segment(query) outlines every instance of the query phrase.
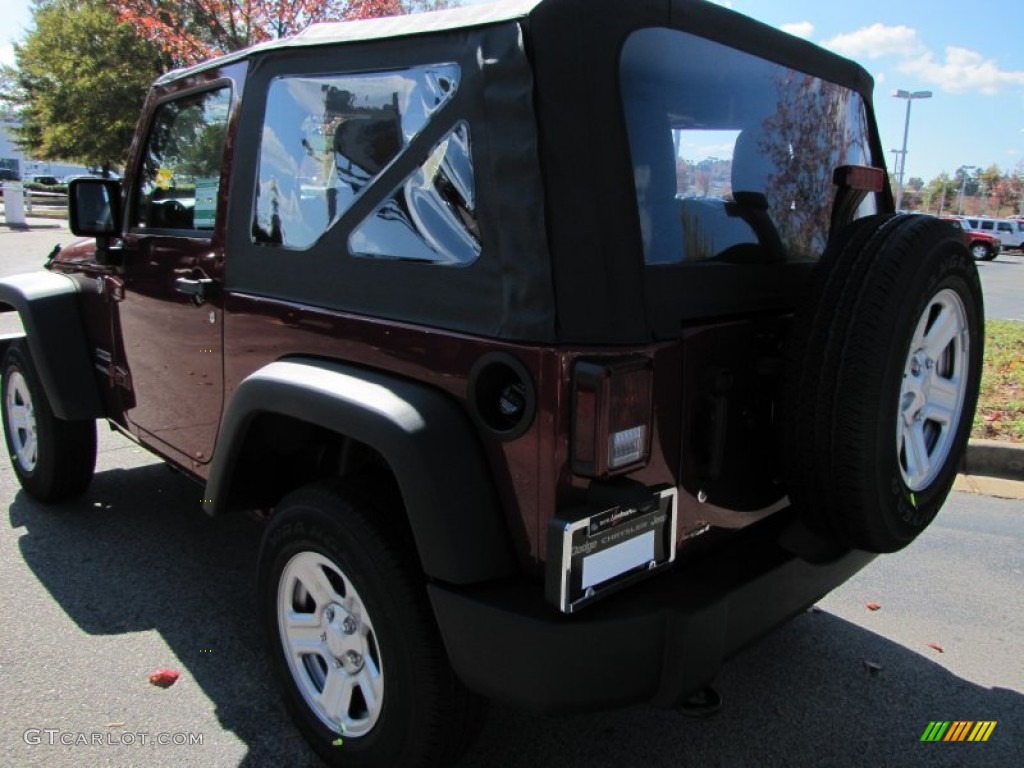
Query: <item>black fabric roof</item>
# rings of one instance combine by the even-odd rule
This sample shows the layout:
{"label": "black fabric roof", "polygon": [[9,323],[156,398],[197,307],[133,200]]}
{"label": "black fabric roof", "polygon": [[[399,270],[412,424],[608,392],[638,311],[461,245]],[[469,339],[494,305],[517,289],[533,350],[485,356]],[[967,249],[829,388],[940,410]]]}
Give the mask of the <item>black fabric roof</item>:
{"label": "black fabric roof", "polygon": [[[619,84],[621,48],[632,32],[649,27],[666,27],[692,33],[855,90],[871,109],[872,79],[862,67],[824,49],[704,0],[504,0],[496,3],[386,19],[319,25],[300,35],[249,49],[163,77],[161,85],[193,77],[246,58],[262,63],[290,57],[290,52],[323,60],[325,66],[398,66],[425,45],[434,60],[458,60],[466,71],[477,69],[479,90],[454,109],[495,129],[473,133],[491,138],[477,143],[488,164],[482,208],[485,258],[489,249],[500,269],[501,310],[488,319],[478,310],[451,326],[516,339],[628,345],[650,340],[653,332],[645,306],[645,273],[631,160]],[[410,307],[403,319],[427,321],[429,316]],[[517,227],[535,230],[508,237],[512,219]],[[885,155],[874,136],[874,154],[882,164]],[[531,265],[524,275],[522,260],[528,252]],[[438,51],[451,51],[451,58],[437,59]],[[550,258],[550,274],[542,274]]]}

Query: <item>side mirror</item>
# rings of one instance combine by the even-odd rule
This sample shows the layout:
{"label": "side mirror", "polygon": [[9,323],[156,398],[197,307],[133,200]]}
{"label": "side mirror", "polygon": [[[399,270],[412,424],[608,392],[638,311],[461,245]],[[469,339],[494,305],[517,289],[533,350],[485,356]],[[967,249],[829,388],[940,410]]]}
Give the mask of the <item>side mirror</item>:
{"label": "side mirror", "polygon": [[120,182],[108,179],[75,179],[70,182],[68,193],[69,215],[69,225],[72,233],[79,236],[94,237],[99,241],[119,234],[121,230],[121,193]]}

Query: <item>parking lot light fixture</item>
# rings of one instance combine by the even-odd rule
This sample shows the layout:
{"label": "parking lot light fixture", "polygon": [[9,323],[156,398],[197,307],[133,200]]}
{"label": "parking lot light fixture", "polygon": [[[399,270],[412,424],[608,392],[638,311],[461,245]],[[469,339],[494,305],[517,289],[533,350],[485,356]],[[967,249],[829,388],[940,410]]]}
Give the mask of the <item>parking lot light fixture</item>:
{"label": "parking lot light fixture", "polygon": [[911,106],[913,99],[927,99],[933,96],[932,91],[917,91],[911,92],[906,90],[898,89],[893,92],[893,97],[905,99],[907,103],[902,149],[900,153],[899,170],[897,180],[896,210],[901,210],[903,191],[903,184],[906,160]]}

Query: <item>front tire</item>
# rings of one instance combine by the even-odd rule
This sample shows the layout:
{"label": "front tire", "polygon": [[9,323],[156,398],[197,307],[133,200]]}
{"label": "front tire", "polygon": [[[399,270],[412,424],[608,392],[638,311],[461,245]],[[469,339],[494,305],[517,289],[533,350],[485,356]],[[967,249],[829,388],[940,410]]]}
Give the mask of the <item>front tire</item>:
{"label": "front tire", "polygon": [[857,222],[839,236],[822,260],[810,299],[794,320],[786,398],[785,468],[791,501],[808,525],[846,546],[877,552],[893,552],[909,544],[934,518],[948,494],[967,443],[979,391],[983,349],[983,302],[977,268],[955,230],[929,216],[880,216]]}
{"label": "front tire", "polygon": [[80,495],[89,485],[95,468],[96,452],[96,428],[94,420],[70,421],[59,419],[54,415],[38,377],[27,345],[22,339],[9,344],[2,362],[2,416],[7,447],[13,469],[25,491],[38,500],[45,502],[58,502]]}
{"label": "front tire", "polygon": [[311,745],[328,764],[358,768],[450,765],[469,742],[478,707],[450,669],[430,608],[415,552],[405,547],[384,522],[391,518],[348,485],[329,481],[298,490],[283,500],[265,532],[259,563],[259,606],[272,666],[293,719]]}

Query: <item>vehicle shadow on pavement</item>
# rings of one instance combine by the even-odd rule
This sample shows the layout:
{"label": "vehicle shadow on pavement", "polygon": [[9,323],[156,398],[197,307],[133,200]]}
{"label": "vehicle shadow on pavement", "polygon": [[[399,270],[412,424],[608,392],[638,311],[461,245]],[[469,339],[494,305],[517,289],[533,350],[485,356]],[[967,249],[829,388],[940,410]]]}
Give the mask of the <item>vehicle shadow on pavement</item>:
{"label": "vehicle shadow on pavement", "polygon": [[[926,656],[822,611],[803,614],[726,664],[716,685],[725,700],[722,713],[704,720],[686,719],[680,713],[641,706],[594,714],[567,716],[533,715],[494,704],[485,716],[481,736],[458,768],[559,766],[565,768],[791,765],[862,766],[866,765],[1017,766],[1024,737],[1024,696],[1012,690],[982,687],[960,678]],[[320,765],[288,719],[266,667],[252,593],[261,525],[243,515],[211,519],[198,510],[198,486],[158,465],[98,473],[83,500],[46,509],[19,491],[9,510],[11,526],[26,528],[18,543],[24,560],[58,605],[86,634],[102,636],[156,630],[181,662],[182,669],[214,704],[219,723],[248,747],[241,765]],[[999,723],[987,743],[921,743],[920,738],[932,720],[993,720]],[[608,664],[626,663],[609,647]]]}
{"label": "vehicle shadow on pavement", "polygon": [[[457,768],[560,766],[564,768],[678,768],[686,766],[820,766],[860,768],[864,766],[1019,766],[1024,725],[1024,696],[1014,690],[982,687],[960,678],[933,661],[897,643],[822,611],[801,615],[726,663],[715,686],[724,699],[721,712],[707,719],[690,719],[675,711],[641,707],[577,716],[538,716],[493,706],[479,741]],[[994,720],[999,722],[987,743],[922,743],[920,739],[931,720]],[[615,648],[609,648],[609,663],[615,664]],[[880,667],[872,673],[865,661]]]}
{"label": "vehicle shadow on pavement", "polygon": [[[182,675],[191,678],[215,706],[219,723],[249,747],[243,765],[320,765],[288,718],[266,664],[262,638],[255,617],[254,574],[262,525],[242,514],[210,519],[199,508],[200,486],[158,464],[131,469],[99,472],[82,500],[44,508],[20,490],[10,508],[10,525],[27,529],[18,541],[24,560],[60,607],[86,634],[102,636],[156,630],[180,662]],[[152,670],[139,669],[142,679]]]}

